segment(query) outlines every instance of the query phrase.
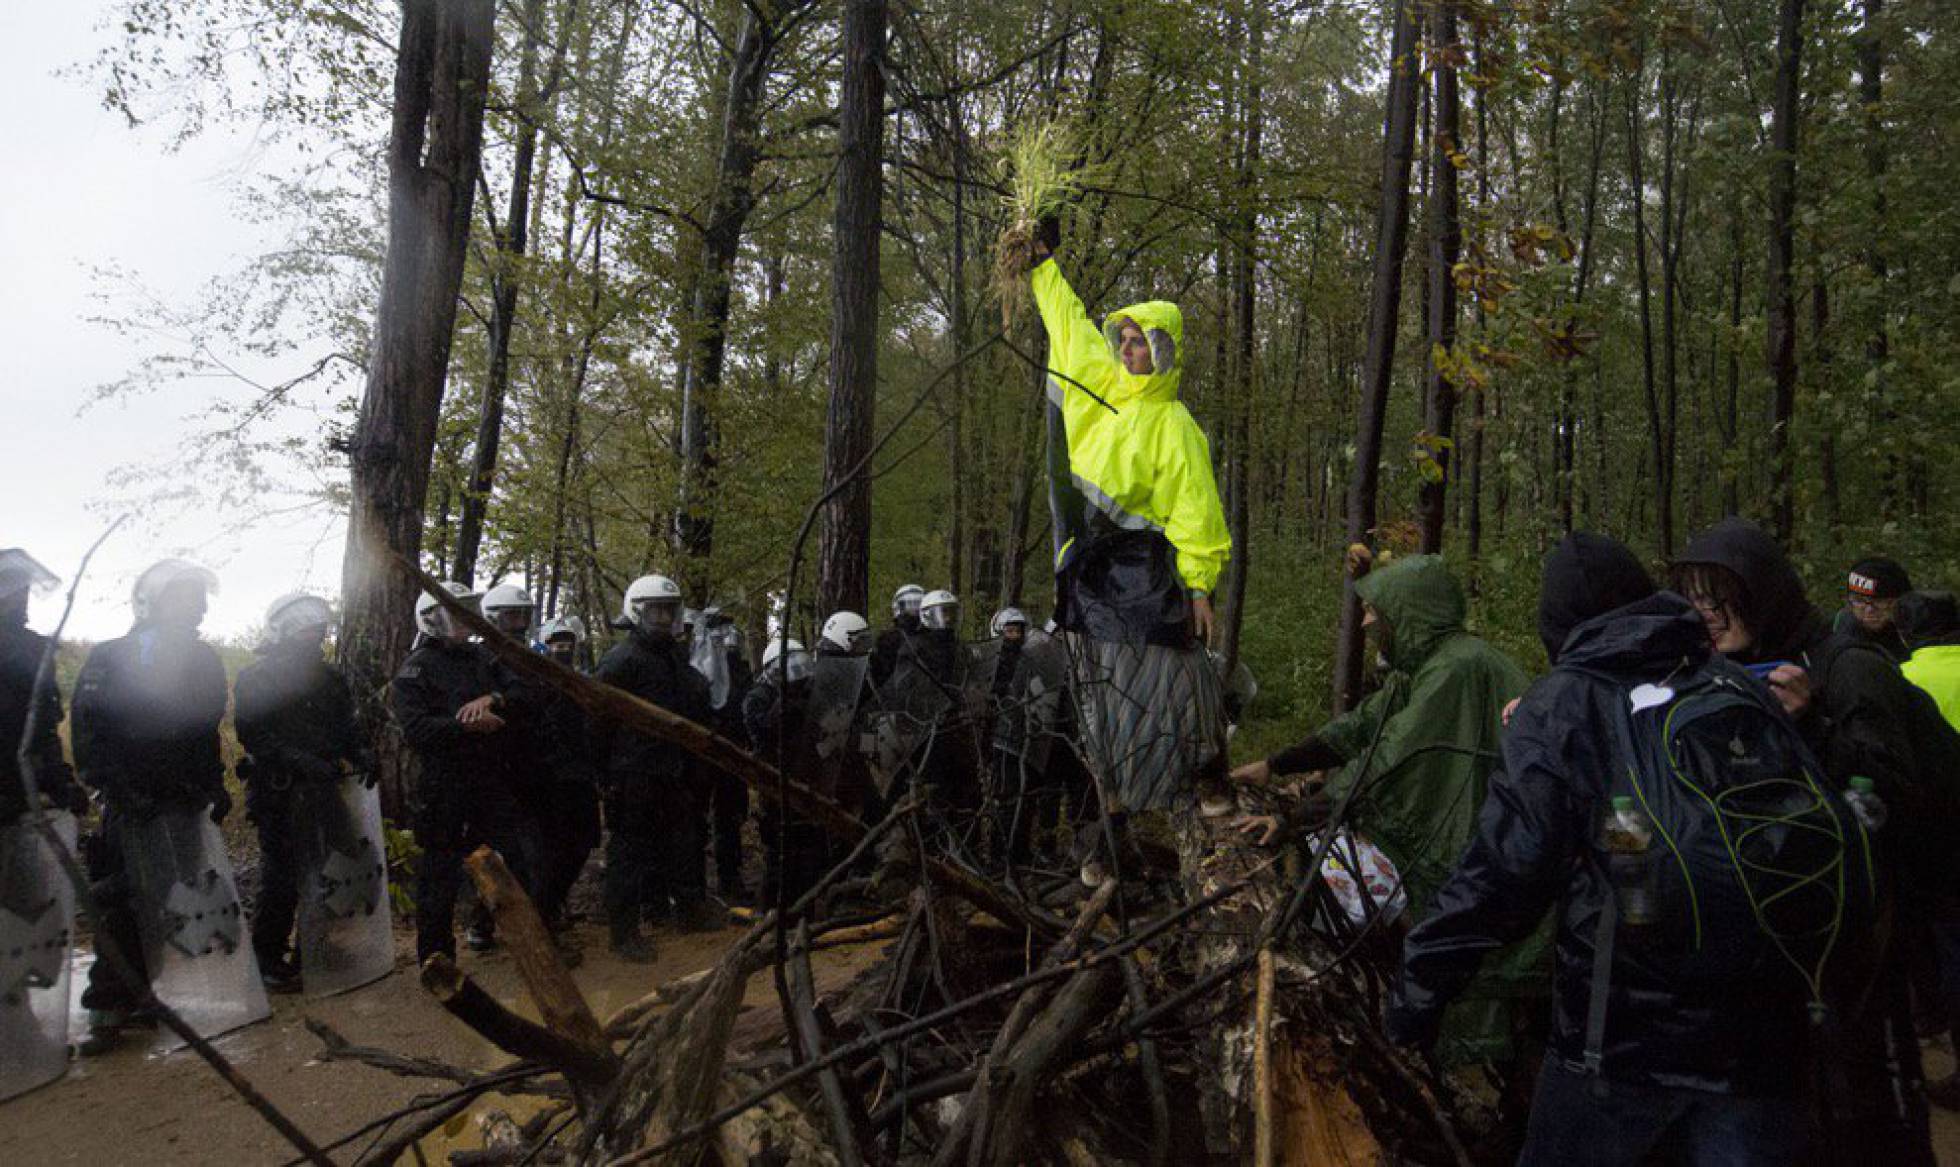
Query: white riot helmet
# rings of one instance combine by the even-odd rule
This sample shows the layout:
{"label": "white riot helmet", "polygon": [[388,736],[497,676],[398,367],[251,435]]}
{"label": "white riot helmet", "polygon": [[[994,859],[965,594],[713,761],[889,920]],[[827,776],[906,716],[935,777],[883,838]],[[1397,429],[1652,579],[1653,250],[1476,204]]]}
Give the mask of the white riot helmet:
{"label": "white riot helmet", "polygon": [[895,620],[906,615],[918,616],[922,602],[926,595],[925,591],[919,584],[907,583],[898,588],[893,597],[892,604],[892,614]]}
{"label": "white riot helmet", "polygon": [[0,600],[11,598],[26,592],[44,595],[55,588],[60,579],[21,548],[0,548]]}
{"label": "white riot helmet", "polygon": [[[418,630],[431,637],[441,639],[446,637],[449,626],[447,613],[441,608],[436,598],[425,591],[418,599],[415,611]],[[444,581],[441,586],[448,594],[467,604],[480,600],[480,594],[473,591],[469,586],[453,581]]]}
{"label": "white riot helmet", "polygon": [[926,594],[920,605],[920,620],[925,628],[935,630],[950,630],[957,626],[959,600],[951,590],[939,589]]}
{"label": "white riot helmet", "polygon": [[[536,605],[530,594],[520,586],[510,583],[494,585],[482,597],[480,608],[484,616],[500,631],[512,637],[522,639],[529,631]],[[516,624],[514,619],[507,622],[507,617],[522,617],[522,625]]]}
{"label": "white riot helmet", "polygon": [[568,636],[576,643],[582,643],[587,635],[583,621],[575,614],[552,619],[543,626],[540,633],[540,640],[547,645],[553,640]]}
{"label": "white riot helmet", "polygon": [[665,624],[671,631],[679,623],[683,607],[681,590],[676,582],[664,575],[650,574],[635,579],[628,587],[622,600],[621,619],[626,626],[633,628],[649,628]]}
{"label": "white riot helmet", "polygon": [[998,638],[1002,636],[1006,627],[1011,624],[1022,625],[1024,637],[1029,626],[1029,620],[1019,608],[1008,607],[1002,609],[995,614],[989,627],[992,637]]}
{"label": "white riot helmet", "polygon": [[135,622],[142,625],[154,615],[156,603],[167,589],[180,584],[191,583],[200,587],[207,596],[218,592],[218,582],[214,574],[207,569],[184,560],[172,558],[162,560],[148,568],[138,577],[132,590],[131,604]]}
{"label": "white riot helmet", "polygon": [[809,676],[813,670],[811,658],[801,642],[792,638],[785,641],[779,638],[771,638],[764,650],[762,656],[762,670],[766,673],[781,665],[781,670],[787,682],[797,682]]}
{"label": "white riot helmet", "polygon": [[273,645],[285,643],[305,629],[330,627],[333,621],[331,607],[324,599],[304,592],[291,592],[278,597],[268,606],[264,622],[267,643]]}
{"label": "white riot helmet", "polygon": [[869,626],[864,617],[854,612],[844,610],[832,614],[825,622],[821,631],[821,640],[827,645],[849,655],[859,655],[866,649],[869,636]]}

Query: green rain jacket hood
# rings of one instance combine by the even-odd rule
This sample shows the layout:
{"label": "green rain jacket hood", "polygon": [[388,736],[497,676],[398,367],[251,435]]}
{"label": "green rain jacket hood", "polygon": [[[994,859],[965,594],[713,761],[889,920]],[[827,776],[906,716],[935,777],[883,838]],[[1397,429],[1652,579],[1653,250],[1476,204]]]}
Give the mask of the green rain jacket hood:
{"label": "green rain jacket hood", "polygon": [[[1392,633],[1388,674],[1381,689],[1314,735],[1347,762],[1328,782],[1327,793],[1336,802],[1359,783],[1351,818],[1357,832],[1382,847],[1403,877],[1413,919],[1420,920],[1471,839],[1493,770],[1499,765],[1503,707],[1527,688],[1528,678],[1507,656],[1464,629],[1467,607],[1462,590],[1440,557],[1418,554],[1380,568],[1356,583],[1357,594],[1387,621]],[[1507,1011],[1521,999],[1545,993],[1546,934],[1542,926],[1539,935],[1491,960],[1445,1021],[1443,1056],[1451,1063],[1509,1054]]]}
{"label": "green rain jacket hood", "polygon": [[1393,669],[1413,675],[1444,640],[1452,634],[1461,632],[1468,612],[1464,593],[1439,556],[1419,555],[1393,562],[1356,582],[1356,594],[1379,614],[1391,631],[1386,654]]}
{"label": "green rain jacket hood", "polygon": [[[1160,531],[1175,550],[1177,575],[1190,592],[1211,593],[1230,555],[1231,539],[1224,518],[1206,437],[1178,396],[1184,343],[1181,314],[1175,304],[1158,301],[1137,304],[1109,315],[1099,329],[1052,259],[1035,267],[1030,283],[1049,338],[1048,395],[1061,414],[1066,435],[1067,473],[1086,500],[1121,529]],[[1117,356],[1117,341],[1123,321],[1134,320],[1149,340],[1155,371],[1142,377],[1128,373]],[[1058,570],[1069,548],[1058,550]]]}

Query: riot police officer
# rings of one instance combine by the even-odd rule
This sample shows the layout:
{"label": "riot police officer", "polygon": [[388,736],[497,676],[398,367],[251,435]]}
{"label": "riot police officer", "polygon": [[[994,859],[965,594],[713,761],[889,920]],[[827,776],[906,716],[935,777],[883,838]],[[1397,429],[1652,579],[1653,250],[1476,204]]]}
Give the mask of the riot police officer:
{"label": "riot police officer", "polygon": [[[812,781],[814,752],[809,748],[812,659],[800,640],[772,638],[765,650],[761,670],[744,703],[743,714],[752,748],[763,760],[782,766],[791,780],[826,794],[833,793]],[[817,882],[828,868],[827,837],[820,827],[774,804],[764,806],[759,824],[765,861],[764,903],[787,906]]]}
{"label": "riot police officer", "polygon": [[[58,580],[22,549],[0,549],[0,740],[11,748],[20,742],[31,709],[38,708],[33,741],[29,743],[28,754],[40,796],[55,805],[82,814],[89,802],[66,760],[58,734],[62,711],[59,689],[51,682],[36,694],[38,672],[48,641],[26,625],[31,594],[52,589]],[[0,783],[0,827],[13,822],[27,809],[18,778],[11,775]]]}
{"label": "riot police officer", "polygon": [[[546,773],[527,787],[542,834],[539,911],[548,925],[561,932],[567,927],[566,901],[602,835],[597,779],[586,719],[576,703],[555,690],[546,693],[540,717],[541,750]],[[575,616],[551,620],[543,628],[541,638],[549,657],[568,668],[575,668],[584,628]]]}
{"label": "riot police officer", "polygon": [[[514,739],[536,725],[537,697],[484,646],[473,641],[466,626],[450,618],[431,595],[418,599],[417,622],[422,641],[404,662],[390,686],[391,710],[408,744],[421,761],[413,830],[423,853],[418,869],[416,900],[418,962],[438,953],[454,958],[454,907],[461,884],[463,859],[475,845],[486,843],[499,852],[514,874],[535,897],[536,847],[520,798],[522,752]],[[480,599],[465,586],[454,582],[442,585],[452,595],[469,603]]]}
{"label": "riot police officer", "polygon": [[332,617],[325,600],[303,593],[290,593],[272,601],[265,618],[265,641],[256,660],[239,672],[234,689],[234,723],[239,742],[249,757],[238,767],[245,782],[245,808],[260,837],[261,891],[253,920],[252,939],[264,984],[273,993],[299,990],[301,974],[288,955],[300,887],[299,846],[295,834],[295,789],[330,787],[348,774],[366,770],[365,755],[346,683],[339,671],[325,660],[323,648]]}
{"label": "riot police officer", "polygon": [[[596,746],[606,792],[607,847],[606,904],[612,950],[627,960],[646,963],[654,959],[653,943],[640,931],[641,908],[648,896],[671,901],[684,928],[707,930],[720,924],[706,899],[703,832],[711,782],[682,748],[617,727],[606,727]],[[682,608],[681,590],[671,578],[655,574],[634,579],[625,592],[620,619],[630,634],[608,652],[595,671],[596,678],[682,717],[705,724],[711,714],[708,683],[692,666],[679,637]]]}
{"label": "riot police officer", "polygon": [[879,635],[872,657],[871,672],[874,683],[882,687],[898,666],[908,643],[921,632],[921,606],[927,592],[918,584],[906,583],[895,591],[892,602],[892,627]]}
{"label": "riot police officer", "polygon": [[[137,975],[148,978],[128,859],[124,852],[125,828],[148,821],[164,811],[207,810],[215,823],[229,814],[219,730],[228,700],[226,673],[217,652],[197,634],[217,582],[209,571],[181,560],[165,559],[141,573],[132,590],[133,628],[127,635],[98,645],[89,653],[77,681],[71,735],[79,775],[104,800],[103,826],[88,850],[101,931],[118,948]],[[91,1036],[83,1052],[100,1052],[127,1025],[146,1021],[135,1012],[149,998],[144,986],[122,982],[110,961],[97,960],[81,1002],[90,1012]]]}

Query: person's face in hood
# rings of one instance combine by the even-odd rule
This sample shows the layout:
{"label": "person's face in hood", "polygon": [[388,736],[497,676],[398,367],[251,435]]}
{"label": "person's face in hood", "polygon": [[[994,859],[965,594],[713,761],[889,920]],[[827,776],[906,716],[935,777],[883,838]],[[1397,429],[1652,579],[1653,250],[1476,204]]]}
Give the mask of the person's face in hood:
{"label": "person's face in hood", "polygon": [[1725,656],[1740,657],[1748,655],[1755,646],[1756,636],[1748,623],[1739,584],[1731,574],[1718,567],[1685,573],[1680,582],[1683,594],[1693,604],[1707,629],[1711,646]]}
{"label": "person's face in hood", "polygon": [[1125,320],[1120,328],[1118,348],[1119,357],[1126,371],[1135,376],[1146,376],[1152,374],[1155,370],[1149,342],[1142,328],[1133,321]]}
{"label": "person's face in hood", "polygon": [[576,637],[567,635],[553,638],[547,645],[548,655],[556,662],[570,667],[574,661],[577,645]]}
{"label": "person's face in hood", "polygon": [[1393,647],[1393,628],[1372,605],[1364,603],[1362,627],[1365,635],[1372,639],[1376,651],[1384,661],[1391,658]]}
{"label": "person's face in hood", "polygon": [[1383,657],[1397,670],[1413,673],[1447,637],[1461,631],[1468,608],[1463,593],[1440,556],[1415,554],[1377,568],[1356,582],[1355,590],[1364,607],[1364,621],[1369,608],[1375,612],[1377,635]]}

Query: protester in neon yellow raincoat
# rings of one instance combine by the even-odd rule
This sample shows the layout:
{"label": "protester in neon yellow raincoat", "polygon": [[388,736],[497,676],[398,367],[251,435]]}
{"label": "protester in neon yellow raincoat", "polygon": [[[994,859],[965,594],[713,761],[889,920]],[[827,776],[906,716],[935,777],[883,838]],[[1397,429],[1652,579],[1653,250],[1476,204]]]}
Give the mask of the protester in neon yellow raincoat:
{"label": "protester in neon yellow raincoat", "polygon": [[1195,793],[1197,774],[1222,763],[1225,728],[1221,683],[1201,645],[1212,637],[1212,594],[1232,548],[1204,434],[1178,397],[1184,338],[1180,311],[1169,302],[1146,302],[1113,312],[1099,329],[1046,251],[1031,272],[1033,294],[1048,335],[1048,465],[1058,598],[1056,622],[1073,635],[1077,699],[1082,703],[1081,745],[1112,812],[1151,810],[1187,804]]}
{"label": "protester in neon yellow raincoat", "polygon": [[[1099,330],[1051,257],[1032,271],[1033,293],[1049,337],[1049,396],[1064,426],[1067,479],[1084,505],[1079,513],[1058,517],[1057,574],[1092,552],[1084,537],[1106,543],[1130,534],[1138,552],[1166,541],[1173,554],[1173,577],[1191,603],[1199,635],[1208,639],[1211,622],[1210,596],[1230,555],[1231,541],[1217,491],[1207,439],[1177,395],[1182,370],[1183,328],[1178,306],[1161,300],[1141,303],[1111,313]],[[1137,625],[1154,644],[1153,627]],[[1125,555],[1124,560],[1145,563],[1141,556]]]}

